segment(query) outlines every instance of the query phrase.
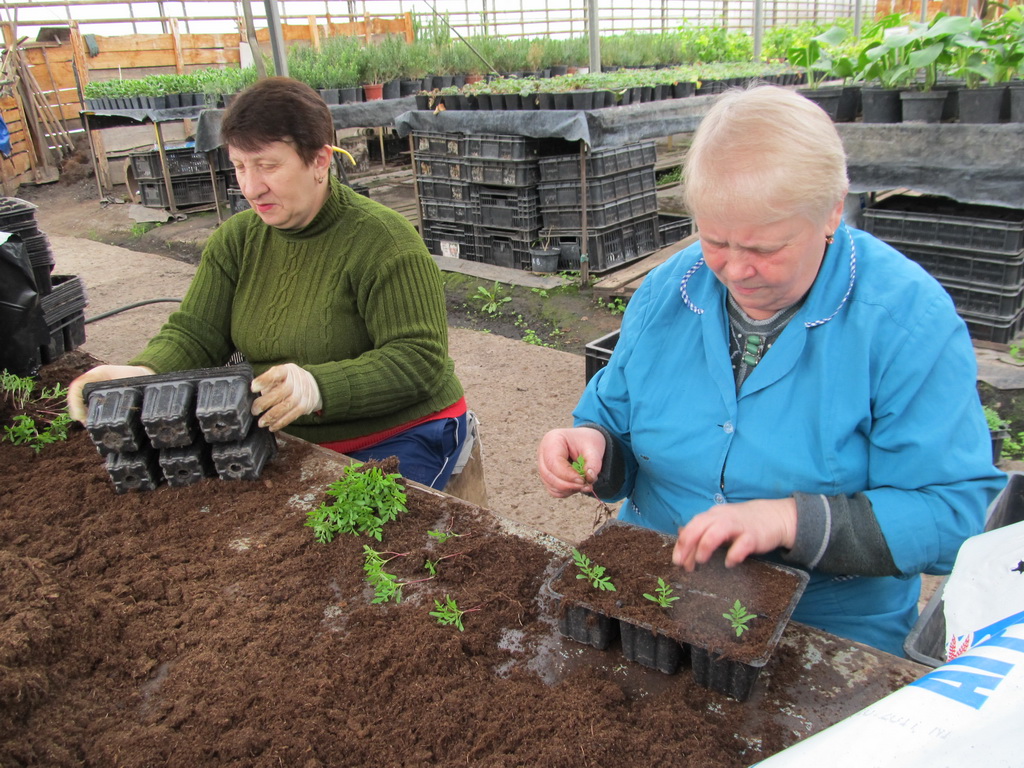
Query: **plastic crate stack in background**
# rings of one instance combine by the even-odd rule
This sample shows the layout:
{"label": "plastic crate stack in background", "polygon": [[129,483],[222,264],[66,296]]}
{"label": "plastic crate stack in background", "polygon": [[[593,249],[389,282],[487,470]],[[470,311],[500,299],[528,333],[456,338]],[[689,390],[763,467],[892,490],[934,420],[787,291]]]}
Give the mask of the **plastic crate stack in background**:
{"label": "plastic crate stack in background", "polygon": [[[654,142],[640,142],[619,147],[592,151],[586,155],[586,197],[587,251],[592,272],[599,273],[650,254],[661,246],[655,176],[656,151]],[[540,181],[538,185],[543,232],[560,244],[572,244],[583,250],[583,221],[584,205],[580,155],[577,151],[558,156],[542,158],[539,163]],[[573,263],[559,263],[562,269],[579,269],[578,255]]]}
{"label": "plastic crate stack in background", "polygon": [[959,313],[966,322],[973,339],[1007,345],[1024,329],[1024,210],[960,203],[946,198],[931,196],[895,195],[864,211],[864,228],[920,264],[942,284],[953,299]]}
{"label": "plastic crate stack in background", "polygon": [[38,229],[35,204],[15,197],[2,197],[0,201],[0,230],[19,238],[29,259],[44,318],[50,334],[50,342],[39,349],[39,362],[46,364],[54,361],[66,352],[76,349],[85,342],[85,323],[84,312],[87,302],[84,286],[78,276],[53,275],[54,261],[48,237]]}
{"label": "plastic crate stack in background", "polygon": [[[165,148],[174,204],[181,207],[210,204],[226,200],[228,186],[234,186],[229,177],[234,173],[226,163],[226,152],[219,152],[214,155],[215,173],[211,178],[210,160],[206,153],[196,152],[193,146]],[[138,186],[139,199],[142,205],[148,207],[164,208],[170,205],[163,177],[163,168],[159,151],[153,150],[133,153],[130,157],[131,168]]]}

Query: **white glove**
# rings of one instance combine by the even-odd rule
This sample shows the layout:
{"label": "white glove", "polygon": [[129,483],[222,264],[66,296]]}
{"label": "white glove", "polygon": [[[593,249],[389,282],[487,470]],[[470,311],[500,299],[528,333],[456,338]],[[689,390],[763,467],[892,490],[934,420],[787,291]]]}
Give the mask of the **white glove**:
{"label": "white glove", "polygon": [[253,402],[252,414],[259,417],[259,425],[275,432],[287,426],[300,416],[312,413],[322,408],[322,398],[317,384],[312,374],[295,364],[289,363],[272,367],[251,382],[251,391],[261,395]]}
{"label": "white glove", "polygon": [[144,376],[154,375],[154,371],[148,367],[142,366],[112,365],[100,365],[89,370],[72,381],[68,386],[67,403],[70,416],[84,425],[88,415],[88,408],[83,397],[84,386],[89,383]]}

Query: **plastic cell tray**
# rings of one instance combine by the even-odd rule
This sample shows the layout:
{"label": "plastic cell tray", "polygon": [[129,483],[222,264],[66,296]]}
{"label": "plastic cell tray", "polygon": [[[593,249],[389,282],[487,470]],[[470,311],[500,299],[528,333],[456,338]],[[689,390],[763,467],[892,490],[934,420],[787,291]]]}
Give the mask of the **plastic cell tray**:
{"label": "plastic cell tray", "polygon": [[[656,162],[656,150],[654,142],[638,142],[620,147],[593,151],[586,156],[586,172],[587,178],[601,177],[649,166],[653,169]],[[538,160],[541,181],[545,182],[581,179],[579,154],[568,154]]]}
{"label": "plastic cell tray", "polygon": [[195,415],[195,382],[180,380],[149,385],[144,388],[141,422],[153,448],[162,449],[189,446],[194,442],[198,431]]}
{"label": "plastic cell tray", "polygon": [[[603,204],[587,205],[587,227],[605,228],[652,213],[656,213],[658,204],[656,192],[652,190],[640,194],[615,200]],[[542,211],[543,227],[553,229],[562,229],[581,228],[583,224],[583,209],[579,206],[572,207],[544,207]]]}
{"label": "plastic cell tray", "polygon": [[[646,256],[658,249],[658,226],[656,214],[651,214],[602,229],[588,229],[587,248],[591,272],[599,273]],[[553,239],[561,242],[574,241],[583,249],[583,238],[581,230],[565,230],[557,229],[550,232]],[[580,268],[579,260],[571,264],[560,264],[560,268],[576,270]]]}
{"label": "plastic cell tray", "polygon": [[864,228],[881,239],[903,243],[912,242],[970,249],[974,251],[1015,255],[1024,250],[1024,210],[962,203],[942,197],[897,195],[885,199],[875,206],[864,211]]}
{"label": "plastic cell tray", "polygon": [[[643,193],[656,191],[656,179],[653,166],[620,173],[605,177],[588,178],[586,189],[587,205],[599,205],[623,198]],[[544,207],[558,207],[581,206],[583,201],[582,188],[578,176],[572,181],[541,182],[538,186],[540,204]]]}
{"label": "plastic cell tray", "polygon": [[87,414],[86,429],[101,455],[138,452],[148,445],[142,424],[138,417],[142,404],[142,392],[140,388],[129,386],[119,386],[115,383],[87,394],[88,409]]}
{"label": "plastic cell tray", "polygon": [[207,477],[212,477],[218,474],[212,460],[210,446],[200,439],[189,445],[159,450],[159,464],[164,477],[169,485],[173,487],[184,487],[195,483]]}
{"label": "plastic cell tray", "polygon": [[585,345],[585,378],[587,383],[600,370],[608,364],[619,338],[620,330],[615,330]]}
{"label": "plastic cell tray", "polygon": [[265,463],[275,456],[277,451],[276,441],[272,433],[261,428],[250,432],[244,439],[234,442],[216,443],[211,448],[211,457],[218,474],[222,479],[235,480],[258,480]]}
{"label": "plastic cell tray", "polygon": [[15,197],[0,197],[0,231],[15,232],[27,226],[35,227],[37,206],[31,202]]}
{"label": "plastic cell tray", "polygon": [[[669,637],[657,634],[640,626],[624,621],[619,621],[619,632],[622,654],[628,660],[660,671],[666,674],[675,674],[683,662],[685,651],[684,647]],[[703,683],[707,687],[720,687],[709,683]]]}
{"label": "plastic cell tray", "polygon": [[84,286],[79,276],[51,275],[52,290],[40,299],[44,317],[49,325],[59,325],[67,318],[84,309],[88,304]]}
{"label": "plastic cell tray", "polygon": [[195,417],[206,441],[210,443],[224,443],[243,440],[249,433],[254,419],[251,408],[254,396],[250,389],[251,372],[231,370],[242,366],[230,366],[218,374],[205,376],[197,382]]}
{"label": "plastic cell tray", "polygon": [[[208,173],[210,169],[210,163],[205,153],[195,152],[194,148],[173,148],[164,150],[167,158],[168,171],[171,176],[179,176],[193,174]],[[162,166],[159,151],[153,150],[131,154],[130,159],[131,167],[136,179],[162,179]]]}
{"label": "plastic cell tray", "polygon": [[106,458],[106,467],[115,489],[118,494],[134,491],[148,491],[155,490],[160,483],[162,476],[156,451],[146,446],[136,452],[122,452],[109,454]]}

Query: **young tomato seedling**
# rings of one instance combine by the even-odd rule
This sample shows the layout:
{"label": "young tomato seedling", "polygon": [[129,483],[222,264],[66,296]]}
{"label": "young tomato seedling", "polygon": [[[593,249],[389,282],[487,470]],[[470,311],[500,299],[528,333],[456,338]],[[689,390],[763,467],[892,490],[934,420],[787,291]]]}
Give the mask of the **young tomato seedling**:
{"label": "young tomato seedling", "polygon": [[372,467],[364,471],[360,471],[361,463],[345,466],[343,476],[328,487],[326,493],[335,498],[332,503],[323,502],[317,509],[308,512],[305,525],[313,528],[316,539],[321,543],[330,543],[338,533],[365,534],[381,541],[383,526],[407,511],[405,493],[398,474],[386,474],[378,467]]}
{"label": "young tomato seedling", "polygon": [[584,457],[581,453],[571,465],[571,466],[582,479],[586,482],[586,462]]}
{"label": "young tomato seedling", "polygon": [[758,616],[749,612],[741,603],[737,598],[729,612],[722,614],[723,617],[728,620],[735,631],[737,637],[740,637],[749,628],[748,623]]}
{"label": "young tomato seedling", "polygon": [[572,550],[574,563],[581,572],[575,578],[589,580],[592,586],[597,589],[604,591],[616,591],[615,587],[608,576],[605,575],[605,567],[594,564],[588,557],[576,549]]}
{"label": "young tomato seedling", "polygon": [[658,581],[658,586],[656,590],[656,595],[644,593],[643,597],[658,604],[661,608],[667,608],[675,601],[681,599],[677,596],[673,596],[673,588],[659,576]]}
{"label": "young tomato seedling", "polygon": [[464,631],[463,616],[468,613],[480,610],[480,607],[462,610],[458,606],[456,600],[446,594],[444,603],[436,599],[434,600],[435,610],[430,612],[430,615],[436,618],[438,623],[442,626],[456,626],[460,631]]}

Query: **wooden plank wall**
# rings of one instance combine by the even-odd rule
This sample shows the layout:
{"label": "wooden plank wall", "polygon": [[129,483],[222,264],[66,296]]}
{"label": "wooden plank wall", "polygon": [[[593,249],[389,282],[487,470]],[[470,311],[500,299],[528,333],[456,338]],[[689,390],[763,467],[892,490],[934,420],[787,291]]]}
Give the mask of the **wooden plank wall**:
{"label": "wooden plank wall", "polygon": [[[57,39],[44,42],[22,40],[17,42],[18,52],[31,72],[53,117],[59,119],[73,135],[81,129],[82,93],[87,82],[115,79],[135,79],[151,74],[180,74],[210,67],[240,67],[240,45],[245,24],[240,21],[238,31],[219,34],[180,33],[176,20],[171,19],[171,33],[121,36],[93,36],[91,40],[98,52],[94,56],[75,22],[56,32]],[[401,34],[410,42],[414,39],[412,13],[393,18],[368,16],[359,22],[318,24],[311,18],[307,24],[282,24],[282,33],[286,45],[306,43],[317,46],[323,37],[350,34],[371,41],[387,34]],[[0,181],[5,196],[15,195],[18,184],[40,180],[33,172],[39,161],[30,150],[27,122],[21,112],[19,101],[9,87],[0,92],[0,111],[11,132],[12,156],[0,162]],[[15,42],[13,24],[0,22],[4,37],[4,51]],[[261,29],[256,32],[259,40],[269,43],[269,30]],[[57,143],[43,138],[51,147]]]}

